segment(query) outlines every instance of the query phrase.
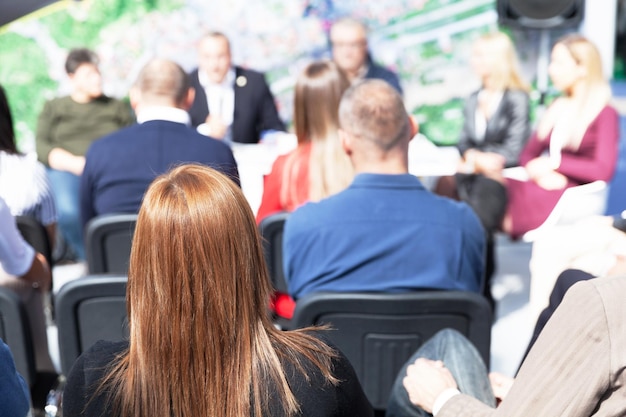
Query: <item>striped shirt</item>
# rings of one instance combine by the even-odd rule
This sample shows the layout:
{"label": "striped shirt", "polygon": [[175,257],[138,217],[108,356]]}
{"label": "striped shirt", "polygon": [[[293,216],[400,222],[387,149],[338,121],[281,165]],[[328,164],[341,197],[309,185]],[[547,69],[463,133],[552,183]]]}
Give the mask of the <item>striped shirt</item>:
{"label": "striped shirt", "polygon": [[51,189],[44,166],[38,161],[35,154],[21,155],[0,151],[0,197],[4,199],[9,207],[13,216],[24,215],[32,216],[45,226],[55,223],[57,219],[57,214]]}

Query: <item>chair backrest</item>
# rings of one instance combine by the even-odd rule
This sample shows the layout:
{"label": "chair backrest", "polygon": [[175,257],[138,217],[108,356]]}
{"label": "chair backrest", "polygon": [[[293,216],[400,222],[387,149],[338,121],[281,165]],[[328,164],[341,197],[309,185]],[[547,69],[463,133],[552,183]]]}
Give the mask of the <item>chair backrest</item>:
{"label": "chair backrest", "polygon": [[24,238],[34,249],[45,257],[50,267],[53,267],[53,262],[52,245],[46,228],[35,217],[23,215],[15,217],[18,229]]}
{"label": "chair backrest", "polygon": [[96,217],[89,222],[86,228],[86,237],[85,241],[86,249],[86,254],[88,269],[90,274],[112,273],[117,274],[127,274],[131,247],[137,218],[137,214],[114,214],[112,215],[105,215]]}
{"label": "chair backrest", "polygon": [[126,276],[102,276],[88,276],[69,282],[62,287],[55,299],[61,368],[62,374],[67,375],[73,364],[80,354],[99,340],[117,341],[128,338],[128,324],[126,304]]}
{"label": "chair backrest", "polygon": [[608,197],[608,187],[606,182],[598,180],[590,183],[577,186],[566,189],[546,220],[536,229],[526,232],[523,236],[523,240],[527,242],[531,242],[535,240],[539,234],[554,226],[571,224],[586,217],[604,214]]}
{"label": "chair backrest", "polygon": [[36,374],[34,350],[30,327],[25,307],[17,294],[8,289],[0,287],[0,338],[8,345],[12,352],[17,371],[22,375],[29,386],[33,386]]}
{"label": "chair backrest", "polygon": [[268,266],[270,277],[275,290],[286,294],[288,293],[287,286],[283,269],[283,256],[282,251],[283,231],[285,223],[290,213],[284,212],[268,216],[263,219],[259,225],[259,229],[263,239],[263,248],[266,262]]}
{"label": "chair backrest", "polygon": [[294,327],[299,328],[311,325],[330,324],[334,330],[328,332],[328,337],[349,359],[367,396],[374,408],[381,410],[386,408],[390,392],[398,372],[414,352],[427,340],[440,330],[446,328],[456,329],[474,343],[488,368],[489,364],[492,315],[488,302],[479,294],[457,291],[429,291],[387,294],[375,293],[313,293],[298,300],[293,319]]}

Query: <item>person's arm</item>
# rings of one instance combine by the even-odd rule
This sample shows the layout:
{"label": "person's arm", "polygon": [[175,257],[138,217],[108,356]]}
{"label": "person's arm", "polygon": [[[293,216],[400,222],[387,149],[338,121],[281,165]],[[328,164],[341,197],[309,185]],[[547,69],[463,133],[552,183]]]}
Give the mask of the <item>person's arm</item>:
{"label": "person's arm", "polygon": [[51,283],[51,273],[47,261],[43,255],[35,252],[33,248],[24,240],[18,229],[15,221],[4,201],[0,202],[0,263],[4,273],[18,277],[31,283],[33,287],[37,288],[48,289]]}
{"label": "person's arm", "polygon": [[456,147],[457,147],[461,156],[465,155],[466,151],[473,147],[473,145],[470,139],[473,135],[471,134],[471,130],[474,123],[471,122],[471,118],[475,118],[476,102],[476,97],[477,93],[473,93],[471,96],[466,99],[463,110],[463,124],[458,140]]}
{"label": "person's arm", "polygon": [[52,143],[51,134],[54,118],[53,106],[50,102],[46,102],[38,118],[36,133],[36,148],[39,161],[48,166],[48,156],[50,152],[54,147]]}
{"label": "person's arm", "polygon": [[283,177],[283,169],[286,158],[285,156],[279,156],[273,165],[270,173],[264,176],[264,183],[262,199],[256,216],[257,223],[259,223],[266,217],[270,215],[285,210],[281,203],[281,185]]}
{"label": "person's arm", "polygon": [[51,272],[45,256],[40,253],[36,253],[29,269],[26,273],[20,276],[21,279],[31,282],[32,286],[35,288],[41,288],[46,291],[51,288]]}
{"label": "person's arm", "polygon": [[591,152],[563,153],[560,164],[556,171],[566,176],[582,183],[591,182],[597,180],[609,181],[614,174],[617,161],[619,138],[619,123],[618,116],[615,110],[609,107],[604,109],[590,126],[585,134],[584,142],[592,141],[594,148]]}
{"label": "person's arm", "polygon": [[508,91],[502,99],[507,99],[506,114],[502,116],[506,118],[506,126],[502,132],[503,139],[496,143],[487,143],[483,151],[489,153],[496,153],[503,156],[505,160],[505,166],[513,166],[517,165],[522,150],[529,137],[530,124],[529,115],[529,99],[527,94],[523,91]]}
{"label": "person's arm", "polygon": [[69,172],[77,176],[82,175],[85,163],[85,157],[79,155],[75,155],[64,149],[55,147],[50,150],[48,156],[48,160],[47,162],[50,167],[57,170]]}
{"label": "person's arm", "polygon": [[444,404],[437,417],[463,417],[499,416],[514,417],[547,416],[587,417],[592,415],[610,388],[611,367],[610,346],[611,341],[603,303],[595,287],[592,283],[586,281],[575,284],[567,293],[562,303],[544,329],[523,364],[508,394],[497,409],[493,409],[466,395],[457,395]]}
{"label": "person's arm", "polygon": [[524,166],[528,164],[532,160],[540,156],[544,151],[548,149],[548,143],[547,139],[541,140],[538,136],[537,132],[534,132],[524,147],[520,154],[519,161],[519,165]]}

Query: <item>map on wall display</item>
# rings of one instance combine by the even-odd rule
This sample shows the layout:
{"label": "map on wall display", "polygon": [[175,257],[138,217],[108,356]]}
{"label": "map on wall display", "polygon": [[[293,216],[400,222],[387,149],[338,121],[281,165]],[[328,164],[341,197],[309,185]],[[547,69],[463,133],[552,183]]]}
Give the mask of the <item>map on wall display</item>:
{"label": "map on wall display", "polygon": [[24,151],[33,150],[37,118],[46,100],[70,93],[63,62],[70,48],[85,46],[94,49],[100,57],[105,93],[117,97],[125,97],[140,68],[151,58],[157,56],[173,59],[189,71],[196,66],[196,42],[206,30],[221,30],[231,39],[234,63],[265,72],[278,104],[281,116],[287,123],[291,121],[293,86],[300,70],[309,60],[329,57],[328,32],[333,20],[349,15],[364,21],[370,29],[369,44],[373,59],[399,73],[407,109],[418,118],[421,132],[435,144],[451,144],[456,141],[461,125],[461,110],[463,99],[478,86],[467,64],[470,44],[477,35],[496,26],[495,0],[388,0],[384,1],[350,0],[232,0],[225,2],[198,0],[68,0],[57,2],[0,28],[0,82],[7,91],[14,117],[20,148]]}

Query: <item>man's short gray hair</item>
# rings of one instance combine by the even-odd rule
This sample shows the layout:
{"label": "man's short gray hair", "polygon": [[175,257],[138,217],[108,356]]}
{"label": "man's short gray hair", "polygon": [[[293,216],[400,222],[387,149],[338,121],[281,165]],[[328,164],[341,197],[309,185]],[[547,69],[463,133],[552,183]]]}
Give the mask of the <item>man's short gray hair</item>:
{"label": "man's short gray hair", "polygon": [[385,81],[368,79],[358,82],[349,88],[344,94],[340,103],[339,112],[340,124],[342,129],[362,139],[375,143],[381,151],[386,152],[390,150],[410,136],[410,126],[408,116],[401,97],[393,87]]}

